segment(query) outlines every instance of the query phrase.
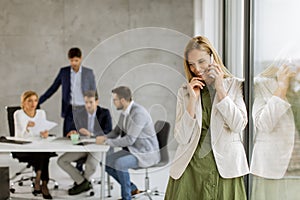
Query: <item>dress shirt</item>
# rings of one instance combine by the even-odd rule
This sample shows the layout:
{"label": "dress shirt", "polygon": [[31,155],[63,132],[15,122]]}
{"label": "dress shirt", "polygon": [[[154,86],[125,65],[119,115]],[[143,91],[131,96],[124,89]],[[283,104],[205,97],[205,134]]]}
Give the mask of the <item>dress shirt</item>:
{"label": "dress shirt", "polygon": [[71,68],[71,81],[70,79],[71,87],[71,105],[76,105],[74,106],[83,105],[85,104],[84,97],[82,91],[82,83],[81,85],[82,79],[81,81],[82,73],[82,68],[81,65],[78,72],[76,72]]}
{"label": "dress shirt", "polygon": [[96,114],[96,109],[93,114],[88,113],[88,130],[90,133],[94,133],[94,126]]}
{"label": "dress shirt", "polygon": [[125,111],[122,111],[123,116],[124,114],[123,125],[123,129],[126,133],[127,129],[126,131],[126,126],[127,118],[130,113],[130,111],[134,102],[135,101],[131,101],[131,102],[128,106]]}

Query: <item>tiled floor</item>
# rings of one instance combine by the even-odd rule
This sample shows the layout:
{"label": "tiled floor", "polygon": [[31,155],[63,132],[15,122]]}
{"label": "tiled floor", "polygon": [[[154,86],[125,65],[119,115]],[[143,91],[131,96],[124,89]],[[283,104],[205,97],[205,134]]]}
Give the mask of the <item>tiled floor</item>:
{"label": "tiled floor", "polygon": [[[49,183],[50,192],[54,199],[99,199],[100,195],[100,185],[94,185],[95,195],[91,197],[88,192],[79,195],[73,196],[68,196],[67,189],[70,188],[73,182],[70,178],[65,172],[60,169],[56,163],[57,157],[51,158],[50,165],[50,177],[56,179],[59,183],[59,188],[56,190],[53,189],[53,183]],[[152,169],[149,171],[150,183],[151,188],[155,187],[158,191],[162,192],[162,196],[153,196],[153,200],[163,200],[163,193],[165,190],[167,184],[169,171],[169,166],[165,166],[167,167]],[[31,194],[30,182],[26,182],[23,187],[16,185],[15,187],[16,191],[13,195],[11,192],[11,200],[36,199],[43,199],[41,196],[35,197]],[[26,164],[20,164],[17,160],[13,159],[10,155],[6,154],[0,154],[0,166],[10,166],[10,178],[16,172]],[[140,190],[143,190],[144,186],[144,170],[131,170],[130,172],[132,181],[137,185]],[[105,199],[114,200],[120,198],[120,185],[111,178],[113,188],[111,192],[112,197]],[[98,168],[96,173],[94,174],[93,178],[99,178],[100,174],[100,169]],[[144,196],[140,196],[135,198],[136,199],[144,200],[149,199]],[[107,194],[107,186],[106,188],[106,196]]]}

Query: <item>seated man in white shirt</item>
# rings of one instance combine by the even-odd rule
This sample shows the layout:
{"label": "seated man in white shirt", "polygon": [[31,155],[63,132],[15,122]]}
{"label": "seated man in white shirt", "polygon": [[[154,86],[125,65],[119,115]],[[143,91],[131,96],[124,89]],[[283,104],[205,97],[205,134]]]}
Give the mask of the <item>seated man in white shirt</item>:
{"label": "seated man in white shirt", "polygon": [[[99,104],[97,93],[94,91],[87,91],[84,95],[86,109],[81,112],[83,113],[77,114],[78,118],[74,120],[75,124],[73,128],[75,129],[71,131],[66,135],[69,136],[72,134],[80,134],[80,136],[90,137],[94,137],[104,135],[111,131],[112,127],[111,116],[109,110],[98,106],[98,102]],[[63,154],[57,161],[59,166],[67,173],[68,173],[75,182],[74,186],[68,190],[68,195],[75,195],[91,189],[91,184],[89,181],[90,177],[95,173],[96,168],[99,164],[101,154],[94,152],[86,153],[88,152],[69,152]],[[85,171],[86,172],[82,173],[70,163],[86,158],[85,165]]]}

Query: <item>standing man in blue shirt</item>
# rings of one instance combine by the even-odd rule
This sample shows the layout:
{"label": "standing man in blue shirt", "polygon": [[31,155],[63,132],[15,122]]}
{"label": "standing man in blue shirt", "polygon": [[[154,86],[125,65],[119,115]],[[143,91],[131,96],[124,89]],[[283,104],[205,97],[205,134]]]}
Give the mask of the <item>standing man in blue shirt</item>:
{"label": "standing man in blue shirt", "polygon": [[68,53],[68,57],[70,62],[70,65],[60,69],[59,73],[55,79],[53,83],[45,93],[41,96],[39,100],[40,105],[53,95],[58,89],[61,84],[62,86],[62,106],[61,115],[64,119],[63,130],[63,135],[65,136],[71,131],[73,123],[73,115],[74,115],[84,108],[85,103],[83,94],[87,91],[96,91],[96,85],[93,70],[82,66],[81,64],[82,58],[82,54],[79,48],[75,47],[70,49]]}

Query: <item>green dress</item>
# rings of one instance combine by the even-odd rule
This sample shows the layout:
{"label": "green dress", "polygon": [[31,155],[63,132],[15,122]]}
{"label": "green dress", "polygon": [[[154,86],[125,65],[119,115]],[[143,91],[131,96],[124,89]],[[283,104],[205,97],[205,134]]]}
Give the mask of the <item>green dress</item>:
{"label": "green dress", "polygon": [[201,137],[199,141],[198,146],[191,160],[182,176],[177,180],[170,177],[166,191],[165,200],[246,200],[246,194],[242,177],[230,179],[224,179],[219,175],[213,153],[211,149],[209,126],[210,124],[211,108],[212,106],[209,92],[206,87],[202,91],[201,95],[202,103],[202,124]]}

